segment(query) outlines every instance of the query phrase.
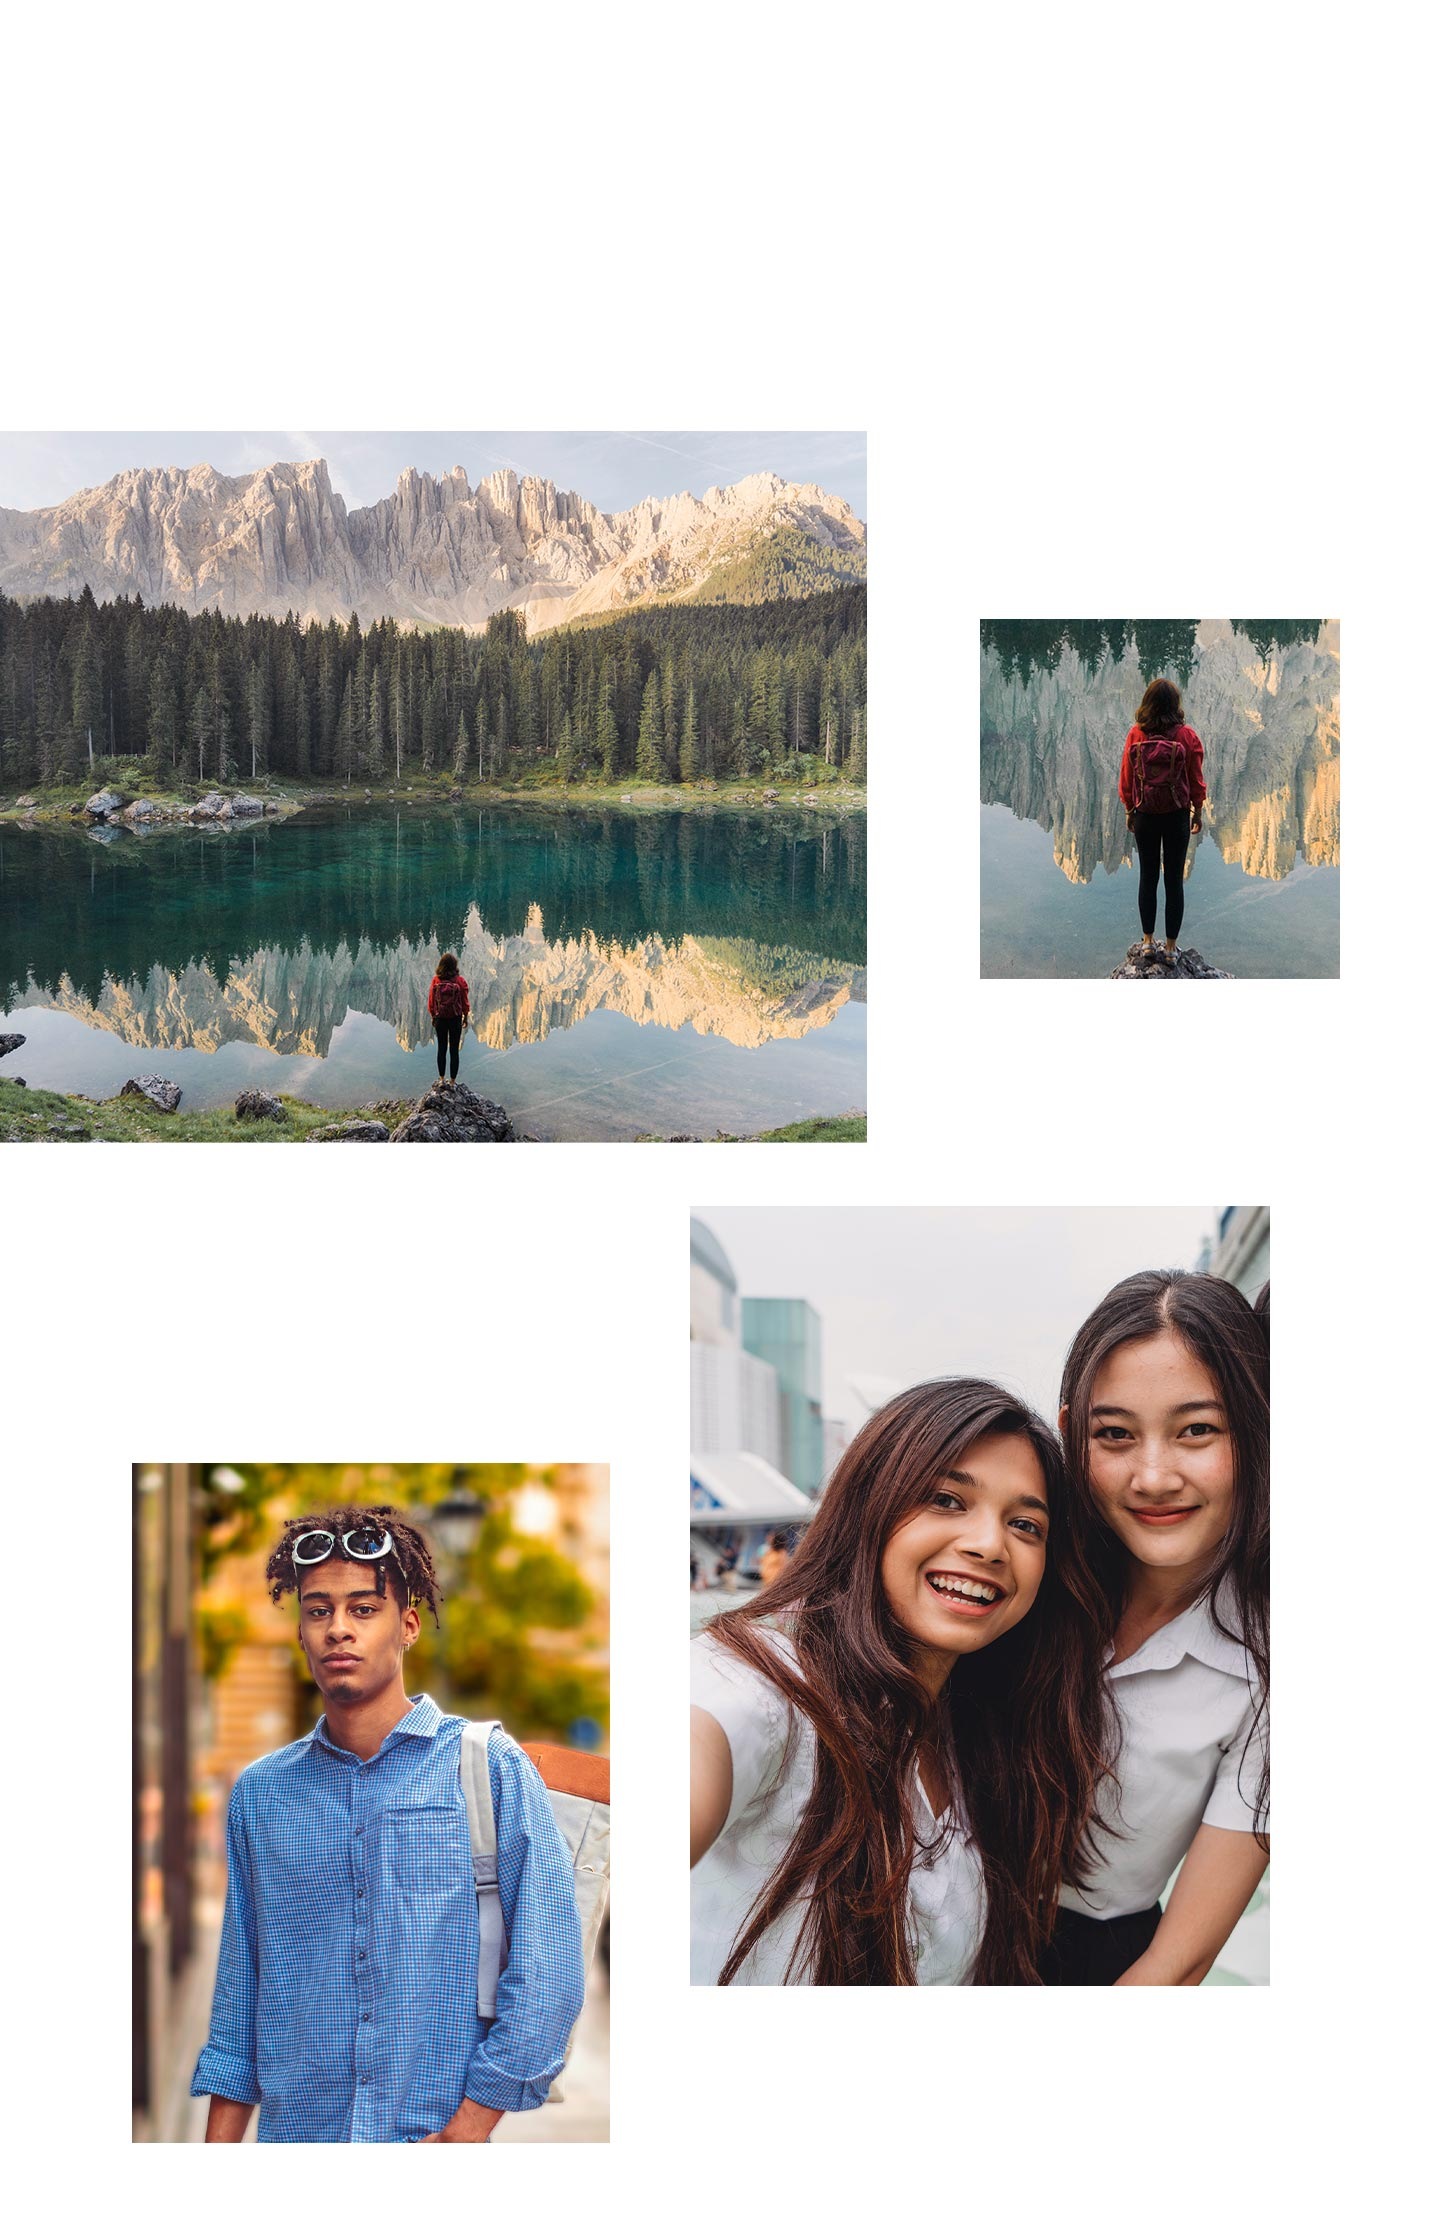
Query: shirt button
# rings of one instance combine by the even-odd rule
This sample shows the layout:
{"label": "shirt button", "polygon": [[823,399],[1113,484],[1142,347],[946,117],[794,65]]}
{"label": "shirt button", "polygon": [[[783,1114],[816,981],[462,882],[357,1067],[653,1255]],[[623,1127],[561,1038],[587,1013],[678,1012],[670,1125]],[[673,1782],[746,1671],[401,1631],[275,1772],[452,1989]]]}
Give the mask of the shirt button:
{"label": "shirt button", "polygon": [[358,1951],[358,1958],[363,1961],[367,1955],[363,1948]]}
{"label": "shirt button", "polygon": [[362,2015],[363,2021],[367,2023],[371,2020],[371,2016],[368,2012],[363,2014]]}
{"label": "shirt button", "polygon": [[363,1886],[359,1886],[356,1890],[356,1894],[358,1898],[363,1898],[365,1892]]}

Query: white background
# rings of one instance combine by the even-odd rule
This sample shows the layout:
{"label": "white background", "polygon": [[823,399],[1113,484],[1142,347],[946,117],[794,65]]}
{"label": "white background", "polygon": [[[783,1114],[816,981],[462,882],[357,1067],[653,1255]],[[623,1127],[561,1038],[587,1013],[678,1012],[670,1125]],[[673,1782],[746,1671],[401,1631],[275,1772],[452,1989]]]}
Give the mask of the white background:
{"label": "white background", "polygon": [[[1431,1090],[1433,782],[1433,353],[1421,328],[1434,247],[1418,216],[1434,135],[1409,9],[1312,7],[858,8],[32,9],[6,30],[3,420],[14,427],[279,423],[868,426],[872,442],[871,1137],[865,1151],[582,1147],[473,1159],[92,1148],[0,1154],[13,1666],[6,1869],[11,2186],[59,2206],[248,2225],[261,2205],[586,2210],[601,2222],[996,2212],[1017,2219],[1411,2216],[1433,1921],[1415,1794],[1433,1774],[1432,1682],[1409,1633],[1426,1616],[1434,1524]],[[1140,1204],[1186,1196],[1275,1203],[1280,1844],[1272,1989],[1138,1994],[696,1992],[686,1989],[679,1482],[686,1432],[686,1207],[697,1201]],[[594,1458],[614,1466],[615,2138],[608,2151],[495,2150],[489,2162],[204,2161],[198,2149],[126,2151],[127,1464],[237,1450],[251,1458]],[[1338,611],[1346,694],[1344,979],[1135,998],[1096,983],[977,983],[977,620],[1120,609]]]}

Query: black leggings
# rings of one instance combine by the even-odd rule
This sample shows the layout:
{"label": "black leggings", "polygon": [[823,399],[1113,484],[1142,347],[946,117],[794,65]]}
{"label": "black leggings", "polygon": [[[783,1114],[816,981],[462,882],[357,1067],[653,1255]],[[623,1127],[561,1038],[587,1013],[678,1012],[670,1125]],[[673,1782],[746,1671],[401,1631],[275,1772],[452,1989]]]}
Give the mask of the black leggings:
{"label": "black leggings", "polygon": [[1184,871],[1189,842],[1191,814],[1187,808],[1172,812],[1156,814],[1137,811],[1134,815],[1134,836],[1140,863],[1139,910],[1143,934],[1152,936],[1156,925],[1157,895],[1163,853],[1165,892],[1165,934],[1168,941],[1178,938],[1184,911]]}
{"label": "black leggings", "polygon": [[1061,1908],[1054,1938],[1038,1959],[1043,1984],[1050,1985],[1111,1986],[1147,1949],[1161,1920],[1161,1908],[1158,1901],[1150,1910],[1106,1920],[1090,1917]]}
{"label": "black leggings", "polygon": [[445,1074],[447,1043],[449,1048],[450,1076],[452,1082],[458,1075],[459,1054],[463,1021],[461,1017],[450,1018],[435,1016],[437,1050],[437,1067],[440,1078],[444,1080]]}

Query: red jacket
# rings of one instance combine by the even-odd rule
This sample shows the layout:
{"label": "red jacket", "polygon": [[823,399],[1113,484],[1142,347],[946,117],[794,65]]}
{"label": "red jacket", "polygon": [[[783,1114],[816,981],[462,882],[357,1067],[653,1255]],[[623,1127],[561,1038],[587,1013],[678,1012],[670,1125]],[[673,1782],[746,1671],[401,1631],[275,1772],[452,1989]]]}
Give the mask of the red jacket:
{"label": "red jacket", "polygon": [[[468,1018],[470,1011],[470,1003],[467,983],[465,978],[458,974],[446,979],[458,985],[462,1000],[462,1015]],[[432,980],[428,997],[428,1010],[433,1019],[436,1011],[435,1001],[436,989],[440,979],[437,974]]]}
{"label": "red jacket", "polygon": [[[1138,809],[1140,786],[1136,774],[1135,747],[1145,739],[1143,729],[1134,724],[1128,733],[1123,751],[1119,782],[1119,795],[1128,812]],[[1202,771],[1203,759],[1203,746],[1196,732],[1185,723],[1170,732],[1184,743],[1187,755],[1187,773],[1192,807],[1205,799],[1207,793]]]}

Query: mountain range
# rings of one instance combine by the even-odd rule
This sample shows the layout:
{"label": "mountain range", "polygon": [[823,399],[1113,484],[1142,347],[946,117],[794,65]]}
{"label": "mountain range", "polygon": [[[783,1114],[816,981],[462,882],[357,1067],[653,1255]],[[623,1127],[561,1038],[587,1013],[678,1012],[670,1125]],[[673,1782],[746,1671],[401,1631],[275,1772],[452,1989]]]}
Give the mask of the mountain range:
{"label": "mountain range", "polygon": [[531,632],[661,599],[750,601],[865,577],[866,527],[839,497],[762,472],[698,497],[686,491],[612,515],[548,481],[500,470],[472,487],[460,466],[438,477],[409,467],[392,495],[353,511],[332,485],[323,458],[228,477],[208,466],[129,469],[52,507],[28,511],[0,508],[0,588],[11,597],[78,596],[87,585],[98,601],[139,594],[146,603],[278,618],[394,620],[402,625],[482,628],[497,609],[522,608]]}

